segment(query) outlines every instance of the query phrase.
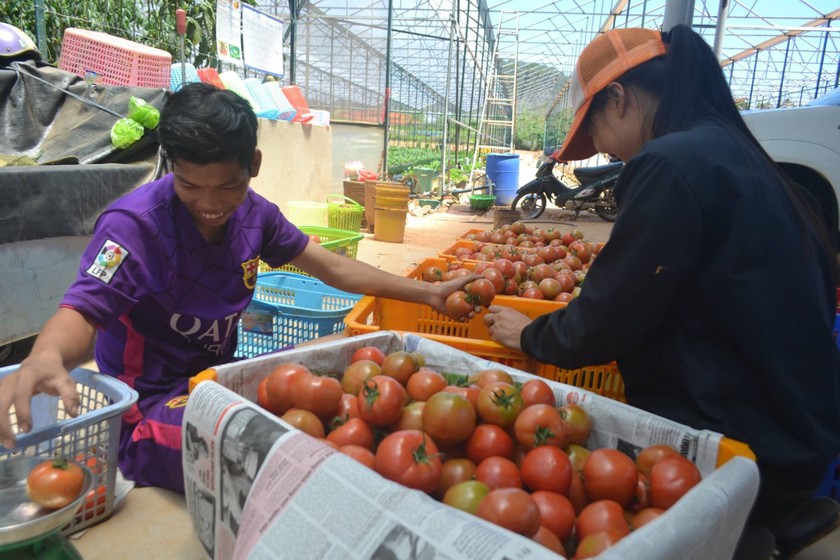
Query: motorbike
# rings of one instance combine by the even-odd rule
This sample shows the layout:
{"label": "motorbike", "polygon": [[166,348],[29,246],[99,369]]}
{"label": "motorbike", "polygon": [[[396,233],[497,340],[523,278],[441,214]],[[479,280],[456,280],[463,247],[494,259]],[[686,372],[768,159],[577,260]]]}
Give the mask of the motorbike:
{"label": "motorbike", "polygon": [[576,187],[570,187],[554,175],[553,169],[557,162],[549,158],[537,171],[535,179],[520,187],[511,205],[511,209],[520,211],[524,219],[535,219],[542,215],[549,201],[561,208],[574,210],[576,219],[583,209],[596,214],[605,221],[614,222],[619,214],[613,192],[614,186],[623,166],[623,162],[617,162],[595,167],[576,168],[573,173],[580,185]]}

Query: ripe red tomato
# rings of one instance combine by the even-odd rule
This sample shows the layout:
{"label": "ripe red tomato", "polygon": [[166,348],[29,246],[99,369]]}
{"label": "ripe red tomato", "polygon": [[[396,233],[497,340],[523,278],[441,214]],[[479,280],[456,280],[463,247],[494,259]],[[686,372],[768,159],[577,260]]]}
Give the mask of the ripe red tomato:
{"label": "ripe red tomato", "polygon": [[632,530],[636,530],[655,519],[665,511],[661,509],[649,507],[641,510],[630,519],[630,525]]}
{"label": "ripe red tomato", "polygon": [[573,471],[568,496],[575,510],[576,514],[578,514],[590,503],[586,496],[580,474]]}
{"label": "ripe red tomato", "polygon": [[543,292],[537,287],[531,287],[524,289],[520,295],[524,298],[533,299],[545,299]]}
{"label": "ripe red tomato", "polygon": [[505,428],[512,427],[516,418],[524,407],[521,395],[514,385],[502,381],[489,384],[482,388],[479,394],[476,408],[479,416],[484,422],[495,424]]}
{"label": "ripe red tomato", "polygon": [[591,433],[592,421],[589,413],[578,404],[568,403],[558,409],[561,419],[570,426],[570,430],[569,443],[585,446]]}
{"label": "ripe red tomato", "polygon": [[407,487],[423,491],[430,494],[438,488],[440,482],[442,466],[437,447],[431,437],[418,430],[403,430],[389,434],[380,442],[375,455],[376,470],[384,477],[399,483]]}
{"label": "ripe red tomato", "polygon": [[560,493],[564,495],[568,495],[572,477],[572,467],[567,455],[559,448],[549,445],[543,445],[528,451],[523,460],[522,467],[522,476],[525,486],[533,491],[544,490]]}
{"label": "ripe red tomato", "polygon": [[376,375],[381,375],[381,367],[374,361],[366,359],[362,359],[353,362],[345,368],[341,380],[341,387],[345,393],[357,394],[364,384],[365,380]]}
{"label": "ripe red tomato", "polygon": [[472,432],[476,423],[476,411],[465,397],[454,393],[438,392],[428,399],[422,413],[424,430],[428,434],[437,442],[443,445],[460,443],[466,440]]}
{"label": "ripe red tomato", "polygon": [[441,374],[431,369],[421,368],[409,377],[406,387],[409,396],[416,401],[426,401],[434,394],[443,390],[448,384],[445,377]]}
{"label": "ripe red tomato", "polygon": [[604,448],[592,451],[583,466],[582,478],[587,497],[592,501],[601,500],[612,500],[619,503],[623,507],[630,503],[635,494],[638,481],[638,472],[632,459],[618,450]]}
{"label": "ripe red tomato", "polygon": [[546,382],[540,379],[530,379],[522,385],[520,392],[523,400],[524,406],[528,407],[535,404],[545,404],[553,406],[556,404],[556,398],[552,389]]}
{"label": "ripe red tomato", "polygon": [[310,411],[303,409],[295,408],[291,408],[282,415],[281,419],[291,425],[315,438],[324,438],[325,432],[323,424],[316,414]]}
{"label": "ripe red tomato", "polygon": [[482,482],[475,480],[470,480],[455,484],[448,489],[445,493],[442,501],[446,504],[450,506],[472,514],[476,513],[480,502],[490,491],[490,487]]}
{"label": "ripe red tomato", "polygon": [[310,411],[322,418],[328,418],[334,416],[339,406],[343,392],[341,384],[336,378],[324,375],[302,374],[296,378],[291,388],[292,401],[295,407]]}
{"label": "ripe red tomato", "polygon": [[544,526],[540,526],[537,532],[531,537],[534,541],[555,553],[565,556],[565,549],[559,539],[548,529]]}
{"label": "ripe red tomato", "polygon": [[262,389],[258,388],[258,401],[261,406],[277,415],[281,415],[294,406],[291,396],[291,388],[297,377],[303,374],[312,374],[303,364],[289,363],[277,365],[260,383]]}
{"label": "ripe red tomato", "polygon": [[496,290],[492,282],[485,278],[481,278],[472,282],[466,286],[466,293],[471,296],[475,297],[472,301],[484,307],[488,307],[492,302],[496,294]]}
{"label": "ripe red tomato", "polygon": [[432,282],[432,283],[441,281],[444,271],[440,267],[434,266],[429,266],[423,269],[422,274],[423,279],[428,282]]}
{"label": "ripe red tomato", "polygon": [[543,445],[550,445],[561,448],[565,447],[569,440],[570,427],[561,418],[560,413],[553,406],[546,404],[536,404],[523,409],[517,417],[514,423],[514,431],[517,441],[527,450]]}
{"label": "ripe red tomato", "polygon": [[449,489],[456,484],[474,479],[476,464],[465,458],[455,458],[446,460],[442,463],[440,483],[434,495],[441,499]]}
{"label": "ripe red tomato", "polygon": [[352,363],[362,360],[370,360],[381,366],[386,356],[383,350],[373,346],[365,346],[356,350],[353,354],[350,361]]}
{"label": "ripe red tomato", "polygon": [[476,372],[469,376],[469,383],[476,385],[480,388],[483,388],[491,383],[500,382],[511,384],[513,384],[513,380],[510,374],[503,370],[494,368],[492,369],[484,369]]}
{"label": "ripe red tomato", "polygon": [[410,376],[420,369],[416,356],[411,353],[403,351],[395,351],[386,356],[381,366],[381,374],[387,376],[391,377],[399,381],[401,385],[405,386]]}
{"label": "ripe red tomato", "polygon": [[664,444],[658,444],[649,446],[643,449],[637,454],[635,462],[640,473],[649,477],[653,465],[664,457],[674,455],[680,455],[677,451],[668,445]]}
{"label": "ripe red tomato", "polygon": [[624,535],[611,530],[601,531],[588,535],[581,539],[576,550],[575,560],[582,560],[596,557],[619,541]]}
{"label": "ripe red tomato", "polygon": [[514,462],[503,457],[493,456],[485,459],[478,464],[475,473],[475,479],[485,483],[492,489],[501,488],[522,488],[523,484],[522,477],[519,469]]}
{"label": "ripe red tomato", "polygon": [[404,406],[403,410],[398,420],[390,427],[391,431],[414,429],[423,431],[423,421],[422,416],[425,405],[425,401],[415,401]]}
{"label": "ripe red tomato", "polygon": [[26,485],[26,493],[32,501],[48,509],[58,509],[66,506],[79,497],[82,491],[85,477],[84,472],[79,465],[64,458],[59,458],[51,460],[47,460],[35,466],[27,476]]}
{"label": "ripe red tomato", "polygon": [[636,513],[649,507],[650,505],[650,486],[648,477],[640,473],[638,476],[638,481],[635,494],[630,503],[624,507],[631,512]]}
{"label": "ripe red tomato", "polygon": [[[505,278],[501,271],[488,263],[488,267],[480,273],[483,277],[491,282],[496,294],[502,293],[505,286]],[[476,271],[478,274],[478,267],[476,267]]]}
{"label": "ripe red tomato", "polygon": [[101,515],[105,512],[107,500],[107,489],[105,485],[101,485],[96,488],[91,490],[86,494],[84,503],[80,507],[79,511],[82,515],[82,519],[87,520],[99,515]]}
{"label": "ripe red tomato", "polygon": [[574,527],[575,519],[575,510],[570,500],[565,496],[556,492],[544,491],[537,491],[530,494],[540,510],[541,518],[541,525],[551,531],[560,541],[564,541],[569,538]]}
{"label": "ripe red tomato", "polygon": [[463,386],[455,385],[449,385],[441,390],[444,392],[459,394],[463,396],[476,408],[478,403],[478,398],[481,389],[477,385],[471,384]]}
{"label": "ripe red tomato", "polygon": [[445,303],[446,314],[452,318],[458,320],[467,319],[470,315],[475,313],[476,309],[476,303],[467,299],[470,297],[464,291],[456,290],[446,298]]}
{"label": "ripe red tomato", "polygon": [[472,433],[467,440],[465,446],[465,453],[468,458],[477,464],[489,457],[496,456],[512,459],[514,447],[513,441],[509,433],[499,426],[492,424],[481,424],[476,426]]}
{"label": "ripe red tomato", "polygon": [[347,445],[339,447],[338,451],[352,458],[373,470],[375,470],[375,455],[371,450],[361,446],[355,445]]}
{"label": "ripe red tomato", "polygon": [[353,418],[359,417],[358,401],[356,394],[343,393],[336,414],[336,418],[343,421]]}
{"label": "ripe red tomato", "polygon": [[366,422],[360,418],[350,418],[350,419],[334,427],[325,438],[340,447],[344,445],[359,445],[372,450],[374,445],[374,435],[372,430]]}
{"label": "ripe red tomato", "polygon": [[519,488],[498,488],[489,492],[481,501],[476,512],[477,516],[517,533],[530,537],[536,534],[540,526],[540,513],[536,504],[527,492]]}
{"label": "ripe red tomato", "polygon": [[403,386],[395,378],[383,375],[378,375],[367,380],[357,396],[359,411],[359,417],[366,421],[370,426],[386,426],[395,422],[399,419],[406,401],[407,394]]}
{"label": "ripe red tomato", "polygon": [[650,485],[650,503],[652,507],[666,510],[692,488],[701,482],[700,472],[694,464],[686,458],[680,455],[674,455],[663,458],[654,464],[649,477]]}
{"label": "ripe red tomato", "polygon": [[584,508],[579,514],[576,521],[576,529],[578,538],[581,540],[590,535],[603,531],[613,531],[622,537],[627,535],[630,531],[628,523],[625,517],[623,508],[617,502],[610,500],[599,500],[591,503]]}

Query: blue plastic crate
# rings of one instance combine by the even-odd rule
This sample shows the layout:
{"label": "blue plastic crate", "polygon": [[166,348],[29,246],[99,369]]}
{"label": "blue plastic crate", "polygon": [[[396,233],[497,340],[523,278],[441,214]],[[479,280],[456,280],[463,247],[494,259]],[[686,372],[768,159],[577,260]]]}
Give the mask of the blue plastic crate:
{"label": "blue plastic crate", "polygon": [[314,278],[287,272],[267,272],[259,274],[253,299],[240,320],[237,352],[237,356],[248,358],[278,350],[305,341],[331,334],[338,333],[345,329],[344,318],[362,296],[335,289]]}
{"label": "blue plastic crate", "polygon": [[[80,398],[79,416],[69,417],[60,398],[42,393],[32,398],[31,405],[33,425],[29,433],[19,433],[16,419],[12,413],[11,423],[16,436],[16,445],[12,450],[0,446],[0,461],[17,456],[50,458],[60,456],[86,464],[94,473],[94,491],[105,488],[104,505],[99,499],[87,501],[67,526],[62,529],[63,534],[70,534],[102,520],[112,513],[114,503],[120,430],[122,416],[138,399],[137,392],[118,379],[78,367],[69,374],[75,379]],[[0,378],[5,377],[18,369],[18,365],[0,368]]]}

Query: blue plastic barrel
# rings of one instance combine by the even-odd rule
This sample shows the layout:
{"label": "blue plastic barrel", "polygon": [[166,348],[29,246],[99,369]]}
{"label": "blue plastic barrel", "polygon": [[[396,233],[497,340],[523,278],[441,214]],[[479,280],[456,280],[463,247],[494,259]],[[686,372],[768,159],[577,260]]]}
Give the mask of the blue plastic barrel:
{"label": "blue plastic barrel", "polygon": [[495,205],[505,206],[511,204],[515,196],[519,181],[519,154],[501,153],[489,153],[487,157],[486,170],[487,176],[494,184],[494,188],[493,193],[496,197]]}

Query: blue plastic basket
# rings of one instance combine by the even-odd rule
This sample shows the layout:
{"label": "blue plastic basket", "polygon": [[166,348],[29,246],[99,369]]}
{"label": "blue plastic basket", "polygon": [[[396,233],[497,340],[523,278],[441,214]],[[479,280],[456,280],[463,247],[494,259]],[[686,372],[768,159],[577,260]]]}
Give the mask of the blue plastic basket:
{"label": "blue plastic basket", "polygon": [[[22,456],[65,457],[87,465],[95,475],[93,499],[87,500],[71,522],[61,530],[65,534],[70,534],[102,520],[113,512],[121,422],[121,417],[138,399],[137,392],[124,383],[110,376],[79,368],[72,371],[71,375],[76,381],[80,399],[80,414],[74,418],[67,414],[60,398],[41,393],[32,399],[32,430],[25,434],[18,433],[18,427],[15,415],[11,415],[12,427],[16,434],[16,447],[9,450],[0,445],[0,461],[11,457]],[[0,368],[0,379],[17,370],[18,366]]]}
{"label": "blue plastic basket", "polygon": [[287,272],[265,272],[259,274],[253,299],[240,320],[237,352],[237,356],[248,358],[278,350],[301,342],[327,335],[341,332],[344,328],[344,318],[362,296],[335,289],[314,278]]}

